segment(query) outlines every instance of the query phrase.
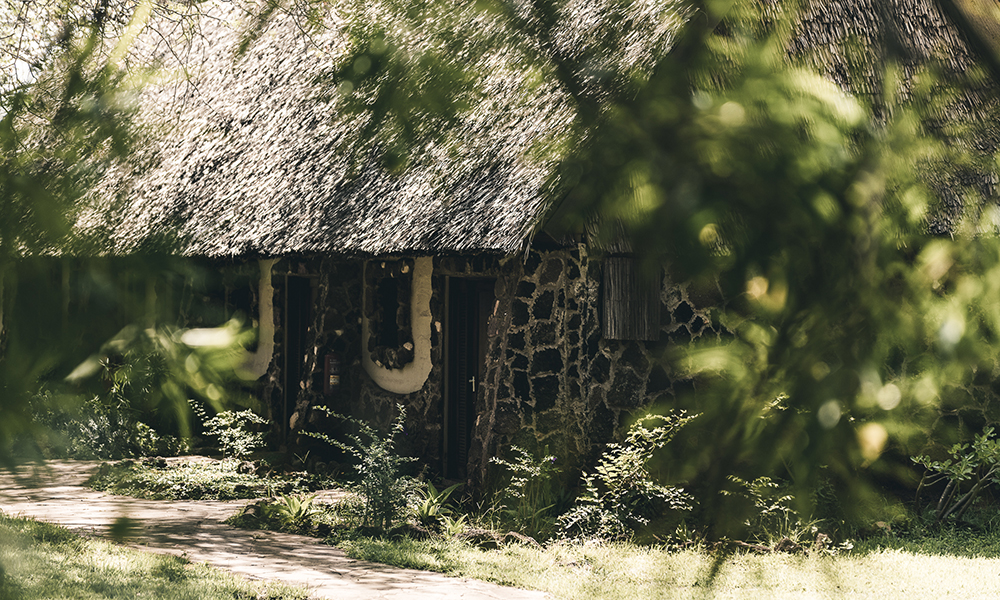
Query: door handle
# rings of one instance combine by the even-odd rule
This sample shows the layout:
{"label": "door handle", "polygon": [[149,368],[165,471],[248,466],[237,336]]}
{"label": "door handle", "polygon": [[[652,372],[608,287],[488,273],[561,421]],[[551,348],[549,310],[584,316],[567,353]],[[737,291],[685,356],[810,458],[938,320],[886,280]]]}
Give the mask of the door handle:
{"label": "door handle", "polygon": [[476,391],[476,377],[473,377],[468,380],[472,385],[472,392],[475,393]]}

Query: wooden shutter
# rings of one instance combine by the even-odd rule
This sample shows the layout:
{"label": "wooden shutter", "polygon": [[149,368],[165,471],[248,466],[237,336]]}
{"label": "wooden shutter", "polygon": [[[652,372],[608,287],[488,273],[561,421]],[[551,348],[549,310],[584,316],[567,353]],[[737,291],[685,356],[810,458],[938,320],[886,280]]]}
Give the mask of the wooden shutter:
{"label": "wooden shutter", "polygon": [[655,341],[659,339],[660,327],[660,276],[644,277],[640,271],[637,259],[630,257],[608,257],[603,260],[603,307],[602,334],[605,339]]}

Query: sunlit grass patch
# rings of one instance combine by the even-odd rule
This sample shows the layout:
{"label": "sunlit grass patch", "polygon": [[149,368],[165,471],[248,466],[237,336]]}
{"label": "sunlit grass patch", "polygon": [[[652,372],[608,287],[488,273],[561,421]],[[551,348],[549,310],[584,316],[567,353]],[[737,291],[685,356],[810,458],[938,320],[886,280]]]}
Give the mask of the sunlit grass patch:
{"label": "sunlit grass patch", "polygon": [[699,574],[706,573],[711,562],[707,556],[693,551],[669,552],[659,549],[626,544],[584,545],[555,544],[544,550],[524,545],[507,545],[495,550],[484,550],[456,540],[385,540],[365,538],[344,541],[340,544],[352,557],[403,566],[440,571],[455,576],[474,578],[523,588],[544,590],[563,598],[595,598],[678,597],[673,592],[688,591],[698,582]]}
{"label": "sunlit grass patch", "polygon": [[8,517],[0,513],[0,600],[134,600],[282,600],[305,599],[306,592],[279,585],[252,583],[211,568],[204,564],[190,564],[179,558],[136,551],[104,541],[81,538],[59,527],[26,519]]}
{"label": "sunlit grass patch", "polygon": [[926,555],[895,549],[879,549],[842,553],[835,556],[775,553],[762,555],[741,553],[721,557],[702,550],[672,550],[623,544],[555,544],[543,550],[514,544],[487,551],[457,540],[387,540],[360,538],[340,543],[352,557],[402,566],[440,571],[455,576],[475,578],[518,587],[547,591],[557,598],[625,600],[640,598],[668,600],[694,598],[854,598],[875,600],[956,597],[1000,597],[1000,560],[949,555]]}

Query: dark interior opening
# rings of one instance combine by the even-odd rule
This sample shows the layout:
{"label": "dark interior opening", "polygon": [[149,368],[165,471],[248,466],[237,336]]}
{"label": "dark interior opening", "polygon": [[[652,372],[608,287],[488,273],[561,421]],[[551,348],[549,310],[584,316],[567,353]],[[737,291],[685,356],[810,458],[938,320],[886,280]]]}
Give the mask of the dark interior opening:
{"label": "dark interior opening", "polygon": [[286,280],[285,311],[285,382],[283,430],[287,436],[288,420],[298,398],[299,393],[303,387],[304,371],[307,343],[306,334],[310,323],[312,302],[310,281],[307,277],[288,276]]}
{"label": "dark interior opening", "polygon": [[467,467],[469,451],[476,415],[476,405],[484,375],[488,342],[487,325],[495,300],[495,279],[450,278],[448,297],[447,361],[443,463],[443,476],[450,479],[463,479],[467,477]]}
{"label": "dark interior opening", "polygon": [[398,325],[399,293],[399,283],[395,278],[387,277],[379,281],[377,288],[377,298],[382,311],[380,325],[378,333],[378,342],[380,346],[394,348],[399,345]]}
{"label": "dark interior opening", "polygon": [[228,317],[240,319],[245,324],[249,324],[253,318],[254,312],[252,307],[253,303],[251,288],[249,282],[239,282],[242,284],[232,288],[227,288],[227,301]]}

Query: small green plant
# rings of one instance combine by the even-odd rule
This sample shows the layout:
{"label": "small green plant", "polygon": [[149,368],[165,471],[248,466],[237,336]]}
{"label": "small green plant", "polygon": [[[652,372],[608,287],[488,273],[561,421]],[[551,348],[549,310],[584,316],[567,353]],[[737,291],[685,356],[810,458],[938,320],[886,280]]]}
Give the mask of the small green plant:
{"label": "small green plant", "polygon": [[270,506],[272,513],[286,528],[297,529],[305,528],[309,523],[312,517],[318,512],[318,508],[314,505],[316,494],[311,495],[283,494]]}
{"label": "small green plant", "polygon": [[424,488],[416,490],[421,499],[420,503],[416,506],[415,513],[419,522],[426,527],[436,524],[440,520],[453,512],[453,508],[449,501],[450,497],[462,484],[458,483],[438,491],[431,481],[427,481]]}
{"label": "small green plant", "polygon": [[214,417],[204,422],[205,430],[207,434],[218,439],[224,457],[241,460],[247,457],[255,450],[263,446],[264,432],[249,431],[248,425],[262,425],[269,422],[265,419],[259,416],[250,409],[239,411],[224,411],[219,413]]}
{"label": "small green plant", "polygon": [[388,433],[383,435],[367,424],[352,418],[338,414],[325,407],[315,407],[326,414],[352,423],[360,430],[358,435],[348,435],[349,443],[334,439],[320,432],[306,432],[311,436],[326,442],[348,453],[359,461],[355,467],[361,479],[351,488],[364,502],[363,519],[365,526],[388,530],[403,514],[408,505],[414,486],[412,478],[403,476],[402,467],[413,462],[414,458],[400,456],[396,450],[396,437],[403,433],[405,422],[405,409],[400,403],[397,407],[398,414]]}
{"label": "small green plant", "polygon": [[467,516],[463,514],[456,518],[454,518],[448,515],[441,516],[442,531],[445,536],[449,538],[453,538],[461,534],[467,527]]}
{"label": "small green plant", "polygon": [[490,461],[506,468],[510,473],[510,480],[501,493],[502,508],[501,513],[509,525],[521,532],[534,537],[545,537],[550,533],[555,523],[555,518],[551,513],[558,501],[558,496],[553,489],[552,480],[561,470],[556,466],[557,458],[553,455],[548,454],[548,446],[545,447],[541,458],[536,458],[528,451],[518,446],[510,446],[514,456],[510,461],[495,456]]}
{"label": "small green plant", "polygon": [[795,497],[789,493],[787,485],[765,476],[748,481],[732,474],[727,479],[736,485],[737,490],[724,490],[722,494],[741,497],[752,503],[751,516],[743,523],[747,528],[748,539],[774,551],[809,554],[814,553],[833,555],[853,548],[853,542],[847,539],[835,545],[830,536],[819,529],[825,523],[822,519],[803,518],[793,506]]}
{"label": "small green plant", "polygon": [[784,538],[797,542],[809,531],[815,528],[815,522],[803,523],[793,506],[794,496],[785,492],[783,485],[769,477],[764,476],[748,481],[731,474],[727,479],[736,485],[736,491],[724,490],[722,494],[742,497],[753,503],[753,514],[744,524],[753,540],[770,546]]}
{"label": "small green plant", "polygon": [[980,434],[975,436],[972,443],[961,443],[953,445],[948,452],[949,457],[940,461],[931,460],[926,454],[912,458],[915,463],[922,465],[926,470],[916,490],[917,513],[921,511],[921,493],[930,487],[943,482],[947,482],[936,503],[932,505],[933,522],[937,524],[947,519],[961,519],[975,500],[990,483],[1000,483],[1000,440],[995,439],[993,427],[988,427]]}
{"label": "small green plant", "polygon": [[[631,538],[636,530],[649,524],[651,518],[658,516],[665,510],[691,510],[692,498],[681,489],[657,483],[650,475],[647,466],[655,451],[664,447],[684,425],[697,416],[686,416],[683,411],[678,414],[660,415],[647,415],[631,426],[623,443],[609,443],[593,473],[582,473],[583,493],[578,497],[574,507],[558,519],[562,536],[569,538],[620,540]],[[658,426],[651,428],[645,427],[648,422],[661,422]]]}

